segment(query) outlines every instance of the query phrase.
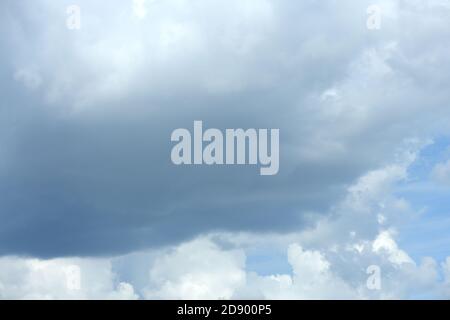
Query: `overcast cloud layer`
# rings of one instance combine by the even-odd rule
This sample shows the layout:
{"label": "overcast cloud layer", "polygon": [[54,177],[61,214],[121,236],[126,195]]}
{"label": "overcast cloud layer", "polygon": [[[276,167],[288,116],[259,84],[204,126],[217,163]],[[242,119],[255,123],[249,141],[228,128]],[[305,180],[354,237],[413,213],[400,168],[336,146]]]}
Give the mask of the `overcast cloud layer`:
{"label": "overcast cloud layer", "polygon": [[[444,0],[376,1],[382,12],[380,30],[368,30],[366,10],[374,1],[166,0],[144,1],[144,7],[133,5],[133,1],[75,1],[81,9],[81,30],[68,30],[66,9],[73,1],[6,1],[0,4],[0,207],[0,297],[68,298],[234,298],[239,297],[290,298],[376,298],[449,296],[450,260],[429,258],[419,263],[396,243],[397,231],[418,214],[414,205],[395,188],[410,181],[410,172],[421,158],[421,152],[437,138],[448,136],[450,125],[450,2]],[[260,177],[258,168],[250,166],[197,167],[175,166],[170,162],[170,134],[175,128],[192,128],[194,120],[202,120],[206,128],[280,128],[280,173],[275,176]],[[84,290],[65,292],[64,272],[45,282],[41,276],[74,264],[82,266]],[[375,293],[366,290],[366,267],[379,264],[394,280]],[[450,176],[449,156],[427,172],[433,185],[448,191]],[[249,269],[254,248],[266,249],[273,242],[277,248],[263,254],[271,263],[266,274]],[[101,285],[90,289],[90,277],[99,279]],[[188,259],[191,270],[176,269]],[[285,262],[275,263],[281,251]],[[288,266],[279,276],[278,265]]]}

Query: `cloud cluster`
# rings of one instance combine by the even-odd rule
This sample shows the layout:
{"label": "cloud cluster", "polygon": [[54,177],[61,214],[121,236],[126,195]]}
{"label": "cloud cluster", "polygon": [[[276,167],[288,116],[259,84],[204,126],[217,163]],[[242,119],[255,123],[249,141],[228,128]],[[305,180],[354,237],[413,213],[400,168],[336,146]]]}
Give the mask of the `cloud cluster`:
{"label": "cloud cluster", "polygon": [[245,270],[245,254],[240,250],[222,250],[212,242],[207,239],[198,239],[191,242],[183,244],[178,247],[172,252],[163,255],[157,258],[149,273],[150,282],[145,292],[145,297],[149,299],[161,298],[170,299],[229,299],[233,297],[235,289],[245,284],[246,275]]}
{"label": "cloud cluster", "polygon": [[[3,297],[162,298],[205,297],[374,298],[448,296],[449,260],[440,264],[431,257],[417,263],[397,242],[398,227],[416,214],[410,202],[395,193],[395,183],[408,179],[408,169],[420,149],[433,137],[449,135],[450,113],[448,109],[450,77],[444,70],[450,70],[450,8],[446,1],[378,1],[382,19],[379,31],[366,28],[368,1],[217,0],[111,1],[107,5],[87,0],[77,1],[81,11],[81,29],[67,29],[65,8],[72,2],[38,1],[4,2],[0,3],[0,28],[7,31],[0,41],[0,148],[0,257],[0,293]],[[202,120],[207,128],[280,128],[280,172],[276,177],[261,177],[254,167],[174,167],[170,160],[170,132],[191,126],[194,120]],[[251,260],[250,247],[273,243],[286,250],[290,273],[263,274],[247,269],[246,260]],[[367,269],[371,265],[378,265],[382,272],[382,290],[374,291],[366,289]],[[446,160],[434,168],[431,177],[446,187],[450,173]],[[66,289],[67,273],[81,269],[81,289],[75,292]],[[125,262],[139,251],[151,252],[151,258],[136,258],[145,270]]]}
{"label": "cloud cluster", "polygon": [[[384,14],[382,28],[375,33],[365,27],[367,2],[331,1],[293,3],[289,1],[218,1],[213,5],[205,1],[192,2],[173,0],[145,2],[147,15],[137,20],[131,4],[115,1],[105,7],[88,1],[80,1],[82,28],[76,31],[66,29],[63,5],[48,1],[2,4],[1,25],[10,35],[1,39],[2,53],[1,157],[0,176],[1,201],[0,254],[27,254],[43,257],[72,255],[122,254],[134,250],[176,243],[210,231],[292,232],[310,225],[312,216],[321,216],[344,194],[347,186],[364,173],[393,160],[396,151],[407,139],[418,137],[422,139],[448,130],[447,75],[441,72],[450,63],[448,55],[449,10],[439,3],[379,2]],[[202,167],[176,168],[170,162],[170,133],[176,128],[187,127],[200,118],[208,128],[280,128],[280,173],[270,179],[258,178],[253,167],[215,168]]]}
{"label": "cloud cluster", "polygon": [[59,259],[45,260],[26,258],[2,257],[0,260],[0,299],[137,299],[137,296],[130,284],[123,282],[117,283],[115,276],[111,269],[111,262],[105,259]]}
{"label": "cloud cluster", "polygon": [[[398,162],[366,174],[349,187],[346,196],[335,206],[333,214],[329,214],[311,228],[285,236],[274,235],[262,239],[254,234],[240,234],[216,233],[183,243],[170,249],[158,250],[152,253],[141,253],[141,258],[132,257],[140,253],[107,259],[60,259],[47,261],[34,259],[4,258],[0,259],[0,295],[5,298],[83,298],[130,299],[134,298],[153,299],[322,299],[388,299],[411,298],[448,298],[450,290],[449,271],[449,257],[440,265],[433,258],[425,257],[418,263],[398,245],[396,226],[405,222],[405,218],[411,215],[411,209],[407,201],[396,196],[392,191],[396,184],[407,179],[407,169],[415,160],[415,152],[409,149],[400,156]],[[268,242],[287,249],[286,258],[291,270],[287,273],[262,274],[248,269],[249,248],[267,245]],[[70,288],[74,265],[80,269],[79,289]],[[368,283],[372,275],[370,271],[372,267],[379,271],[379,286],[371,287]],[[143,269],[136,272],[136,265]],[[131,278],[129,284],[123,278]],[[137,281],[136,273],[142,274]],[[130,268],[135,278],[130,277]]]}

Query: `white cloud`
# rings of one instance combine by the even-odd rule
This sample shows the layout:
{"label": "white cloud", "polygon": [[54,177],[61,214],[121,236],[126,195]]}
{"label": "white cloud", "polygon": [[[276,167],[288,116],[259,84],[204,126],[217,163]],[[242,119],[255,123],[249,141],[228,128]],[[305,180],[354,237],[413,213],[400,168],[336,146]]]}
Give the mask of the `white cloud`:
{"label": "white cloud", "polygon": [[[7,299],[134,299],[140,297],[146,299],[327,299],[395,299],[425,297],[449,297],[449,258],[439,270],[436,263],[432,258],[426,258],[418,265],[404,253],[407,261],[392,259],[392,253],[399,250],[394,240],[382,232],[374,241],[368,241],[362,250],[351,250],[342,247],[333,253],[329,250],[307,250],[297,243],[291,244],[287,251],[287,259],[292,269],[292,273],[286,274],[261,275],[246,270],[244,250],[238,249],[222,249],[209,238],[200,238],[180,245],[173,249],[157,254],[156,259],[148,263],[149,271],[147,280],[139,285],[145,285],[139,297],[130,283],[118,282],[119,275],[111,272],[111,265],[117,263],[117,259],[127,260],[127,256],[100,261],[96,259],[69,259],[43,260],[19,258],[1,258],[0,263],[0,298]],[[381,290],[369,290],[366,285],[367,276],[366,268],[374,262],[381,267]],[[70,273],[66,271],[74,266],[80,267],[81,283],[80,289],[75,289],[70,286]],[[388,256],[379,250],[370,250],[370,246],[379,247],[380,237],[385,238],[383,248],[388,248]],[[440,281],[439,272],[444,274],[444,282]]]}
{"label": "white cloud", "polygon": [[212,242],[206,239],[199,239],[188,243],[180,245],[172,252],[163,255],[156,260],[153,266],[150,270],[150,283],[148,287],[145,291],[145,297],[151,299],[159,298],[174,299],[230,299],[237,288],[245,283],[245,254],[239,250],[222,250]]}
{"label": "white cloud", "polygon": [[[299,244],[291,244],[288,249],[288,261],[292,268],[293,275],[272,276],[260,277],[263,279],[256,282],[256,286],[261,292],[265,299],[277,299],[281,298],[288,299],[346,299],[357,298],[357,293],[346,283],[338,276],[331,271],[331,264],[320,251],[312,250],[313,251],[304,250]],[[279,285],[279,279],[284,279],[284,285]],[[272,282],[270,286],[268,284]]]}
{"label": "white cloud", "polygon": [[389,231],[382,231],[377,237],[373,243],[372,248],[374,252],[379,254],[386,253],[389,261],[393,264],[400,265],[404,263],[413,263],[413,260],[403,251],[398,248],[397,244]]}
{"label": "white cloud", "polygon": [[0,299],[136,299],[137,297],[131,285],[123,282],[116,283],[115,275],[112,271],[111,266],[111,262],[106,259],[82,259],[78,258],[68,259],[63,258],[59,259],[45,260],[15,257],[2,257],[0,260]]}

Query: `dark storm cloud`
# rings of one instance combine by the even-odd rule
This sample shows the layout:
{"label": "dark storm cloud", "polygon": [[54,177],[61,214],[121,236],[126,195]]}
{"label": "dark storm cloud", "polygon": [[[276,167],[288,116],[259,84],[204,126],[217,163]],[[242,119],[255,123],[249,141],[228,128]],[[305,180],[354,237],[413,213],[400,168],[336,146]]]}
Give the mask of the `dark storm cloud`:
{"label": "dark storm cloud", "polygon": [[[303,228],[314,222],[313,215],[325,212],[359,175],[391,158],[404,138],[423,134],[427,126],[410,126],[410,122],[423,123],[420,117],[410,118],[410,111],[422,108],[421,99],[434,91],[417,84],[427,79],[427,66],[401,55],[402,45],[409,48],[413,45],[407,37],[391,49],[391,41],[404,37],[387,21],[385,34],[371,35],[365,27],[367,3],[325,1],[321,2],[218,1],[215,5],[201,1],[150,2],[146,19],[134,19],[130,5],[118,0],[105,6],[100,3],[80,1],[83,17],[81,31],[72,32],[65,29],[65,5],[47,1],[20,3],[2,2],[1,27],[8,32],[2,35],[1,107],[0,190],[0,254],[26,254],[38,256],[95,255],[120,253],[177,242],[205,232],[220,230],[262,232],[281,232]],[[170,133],[177,128],[192,128],[193,120],[202,120],[206,128],[280,128],[280,174],[269,177],[260,176],[257,167],[185,167],[175,167],[170,160]],[[434,95],[431,100],[443,120],[448,116],[441,107],[447,96]],[[412,89],[420,89],[412,98],[409,93]],[[437,53],[448,49],[440,43]],[[440,57],[440,63],[448,63],[448,58]]]}

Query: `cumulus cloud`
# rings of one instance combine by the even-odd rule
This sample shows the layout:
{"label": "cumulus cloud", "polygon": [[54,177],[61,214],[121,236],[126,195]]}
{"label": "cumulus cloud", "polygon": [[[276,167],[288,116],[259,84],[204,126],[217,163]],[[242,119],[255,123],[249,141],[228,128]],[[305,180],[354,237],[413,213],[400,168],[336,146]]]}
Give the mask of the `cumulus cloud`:
{"label": "cumulus cloud", "polygon": [[[297,233],[288,238],[278,239],[281,245],[292,241],[287,250],[287,260],[291,268],[291,273],[263,275],[245,269],[241,258],[237,259],[242,253],[231,256],[235,249],[222,249],[211,243],[219,238],[221,243],[234,242],[235,248],[244,248],[246,242],[261,245],[264,241],[273,242],[273,239],[256,239],[251,234],[243,241],[233,235],[216,235],[181,246],[161,260],[154,262],[159,278],[167,281],[152,282],[158,289],[159,297],[174,298],[185,298],[182,288],[202,288],[205,292],[218,286],[218,282],[228,287],[228,294],[223,297],[244,298],[289,299],[368,299],[445,298],[448,287],[448,259],[443,263],[441,269],[433,258],[425,257],[418,263],[396,242],[396,227],[406,222],[404,213],[411,209],[405,201],[394,196],[392,190],[397,183],[407,179],[407,170],[415,158],[413,151],[407,150],[397,163],[368,173],[356,181],[348,190],[347,195],[335,209],[335,213],[309,230]],[[367,285],[372,265],[380,270],[380,288],[372,288]],[[211,277],[207,282],[191,273],[199,267],[205,277]],[[219,289],[208,296],[218,298]],[[239,281],[229,281],[239,274]],[[377,218],[380,214],[386,217],[384,221]],[[200,260],[198,252],[206,253]],[[325,231],[333,234],[325,237]],[[373,228],[373,232],[367,232],[369,227]],[[155,277],[152,270],[150,279]],[[399,223],[398,215],[403,215]],[[224,264],[222,259],[226,259],[228,263]],[[217,269],[222,271],[210,273]],[[176,285],[171,282],[176,279]]]}
{"label": "cumulus cloud", "polygon": [[245,254],[239,250],[222,250],[211,241],[203,239],[199,239],[188,243],[180,245],[174,251],[157,258],[149,272],[150,278],[150,283],[148,287],[145,291],[145,298],[186,299],[230,299],[237,288],[245,284],[246,275],[245,272]]}
{"label": "cumulus cloud", "polygon": [[115,275],[112,271],[110,261],[103,259],[61,259],[43,260],[30,258],[10,257],[2,257],[0,260],[0,299],[136,299],[137,297],[132,286],[128,283],[122,282],[116,283]]}

